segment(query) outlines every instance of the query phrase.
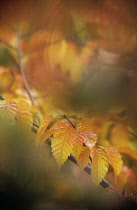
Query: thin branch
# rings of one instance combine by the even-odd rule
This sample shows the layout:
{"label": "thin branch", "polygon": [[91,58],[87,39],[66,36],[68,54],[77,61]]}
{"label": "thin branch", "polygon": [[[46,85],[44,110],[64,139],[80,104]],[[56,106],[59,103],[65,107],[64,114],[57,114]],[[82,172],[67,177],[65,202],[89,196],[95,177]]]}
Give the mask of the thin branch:
{"label": "thin branch", "polygon": [[1,39],[0,38],[0,43],[1,43],[7,47],[11,49],[16,51],[18,49],[12,45]]}
{"label": "thin branch", "polygon": [[29,89],[29,88],[26,78],[24,71],[23,62],[23,57],[20,44],[21,39],[20,41],[21,37],[20,39],[20,33],[18,29],[17,34],[17,52],[19,60],[19,66],[20,72],[22,76],[24,84],[24,87],[31,101],[32,105],[36,104],[35,103],[34,99],[33,98]]}
{"label": "thin branch", "polygon": [[76,126],[71,122],[72,121],[68,119],[66,115],[64,115],[64,118],[68,120],[68,122],[73,126],[71,127],[76,128]]}
{"label": "thin branch", "polygon": [[[108,188],[109,187],[113,190],[115,190],[113,186],[105,179],[103,179],[101,183],[100,181],[100,185],[104,188]],[[91,166],[89,165],[87,165],[84,170],[84,171],[90,175],[92,170]],[[77,162],[73,155],[71,154],[68,159],[72,162],[77,165]]]}

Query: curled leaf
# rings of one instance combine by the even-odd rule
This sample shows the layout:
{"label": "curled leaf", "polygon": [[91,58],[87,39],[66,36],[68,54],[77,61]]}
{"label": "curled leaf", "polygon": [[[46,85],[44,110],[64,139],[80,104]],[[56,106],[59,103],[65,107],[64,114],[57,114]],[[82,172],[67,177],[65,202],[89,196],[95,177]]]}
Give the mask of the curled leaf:
{"label": "curled leaf", "polygon": [[40,124],[39,128],[37,132],[36,139],[39,140],[41,139],[43,135],[49,124],[53,118],[53,116],[51,115],[46,117],[45,117]]}

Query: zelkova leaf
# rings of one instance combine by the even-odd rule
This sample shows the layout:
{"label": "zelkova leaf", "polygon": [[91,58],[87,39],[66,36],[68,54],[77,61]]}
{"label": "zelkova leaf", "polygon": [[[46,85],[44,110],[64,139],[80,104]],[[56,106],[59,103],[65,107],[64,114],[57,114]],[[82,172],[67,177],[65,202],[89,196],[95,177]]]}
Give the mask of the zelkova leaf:
{"label": "zelkova leaf", "polygon": [[73,150],[72,152],[76,159],[77,160],[83,149],[83,143],[87,141],[87,133],[83,131],[77,131],[77,135]]}
{"label": "zelkova leaf", "polygon": [[77,162],[80,168],[83,169],[88,165],[89,161],[90,149],[87,147],[83,147],[83,149],[81,153],[78,158]]}
{"label": "zelkova leaf", "polygon": [[111,146],[104,146],[104,151],[105,149],[108,158],[109,164],[113,167],[114,173],[116,177],[120,174],[122,165],[123,162],[120,154],[118,150],[115,148]]}
{"label": "zelkova leaf", "polygon": [[91,125],[91,119],[87,117],[83,117],[79,118],[79,119],[76,125],[77,130],[91,131],[91,127],[92,123]]}
{"label": "zelkova leaf", "polygon": [[107,156],[105,151],[103,150],[105,149],[99,148],[95,148],[97,147],[93,148],[91,155],[92,157],[92,168],[91,177],[93,182],[97,185],[100,183],[105,176],[108,171],[108,167],[109,165]]}
{"label": "zelkova leaf", "polygon": [[18,109],[18,105],[17,103],[13,101],[8,101],[10,102],[6,101],[1,101],[0,104],[0,111],[1,109],[0,113],[0,117],[5,120],[11,121],[13,120],[14,122],[15,118],[17,118]]}
{"label": "zelkova leaf", "polygon": [[17,123],[18,127],[18,128],[22,128],[26,130],[23,131],[31,131],[32,126],[33,122],[33,119],[31,109],[31,105],[24,101],[19,101],[21,102],[17,103],[13,101],[8,101],[10,102],[5,101],[4,102],[0,102],[0,114],[2,119],[7,120],[13,124]]}
{"label": "zelkova leaf", "polygon": [[40,124],[36,137],[37,141],[41,141],[40,140],[44,134],[46,129],[47,129],[47,128],[49,124],[53,118],[53,116],[51,115],[46,117],[45,117]]}
{"label": "zelkova leaf", "polygon": [[76,130],[71,126],[73,125],[66,124],[62,122],[59,122],[58,124],[57,122],[55,126],[53,126],[54,130],[54,135],[51,143],[52,151],[53,155],[57,162],[59,169],[62,166],[69,156],[72,151],[76,138]]}
{"label": "zelkova leaf", "polygon": [[83,145],[85,145],[87,147],[91,150],[95,145],[97,141],[97,138],[96,134],[91,133],[93,132],[87,132],[82,130],[78,130],[77,132],[77,136],[76,140],[73,150],[72,154],[73,153],[76,159],[78,159],[79,156],[83,149]]}
{"label": "zelkova leaf", "polygon": [[94,147],[97,142],[97,135],[91,132],[86,132],[87,137],[84,142],[84,143],[90,150]]}

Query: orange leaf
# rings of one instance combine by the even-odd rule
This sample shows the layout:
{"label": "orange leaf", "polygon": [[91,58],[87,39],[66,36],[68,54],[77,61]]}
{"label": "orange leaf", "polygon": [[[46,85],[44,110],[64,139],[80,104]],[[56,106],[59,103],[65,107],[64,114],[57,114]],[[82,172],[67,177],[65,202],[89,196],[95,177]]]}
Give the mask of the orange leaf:
{"label": "orange leaf", "polygon": [[105,149],[99,148],[94,147],[91,153],[92,159],[92,168],[91,177],[93,182],[97,185],[100,183],[105,176],[108,171],[108,167],[109,165],[107,156],[105,151],[103,150]]}
{"label": "orange leaf", "polygon": [[123,162],[120,154],[118,150],[111,146],[104,146],[104,151],[105,149],[108,159],[109,163],[113,168],[115,176],[118,176],[121,170],[122,164]]}
{"label": "orange leaf", "polygon": [[52,128],[56,129],[54,135],[51,143],[52,151],[53,155],[57,162],[59,169],[62,166],[69,156],[72,151],[74,144],[74,143],[76,139],[76,131],[71,125],[63,123],[64,122],[59,122]]}
{"label": "orange leaf", "polygon": [[90,151],[88,147],[83,147],[83,149],[81,153],[78,158],[78,161],[77,161],[80,168],[83,169],[88,165],[89,161],[89,159]]}

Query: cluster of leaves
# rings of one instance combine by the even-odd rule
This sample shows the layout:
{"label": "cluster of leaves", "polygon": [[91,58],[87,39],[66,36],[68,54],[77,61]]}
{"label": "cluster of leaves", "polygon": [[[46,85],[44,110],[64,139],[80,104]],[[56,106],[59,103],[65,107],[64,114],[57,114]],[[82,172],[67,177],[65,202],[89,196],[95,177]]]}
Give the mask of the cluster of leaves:
{"label": "cluster of leaves", "polygon": [[[51,143],[52,153],[57,162],[59,169],[63,165],[70,155],[72,153],[76,159],[78,164],[81,169],[83,169],[89,164],[93,165],[92,166],[91,178],[94,183],[99,184],[105,176],[108,171],[109,163],[113,167],[114,173],[117,178],[121,170],[122,162],[121,156],[117,149],[111,146],[107,146],[103,147],[97,145],[97,135],[91,132],[91,118],[79,118],[76,122],[75,126],[70,122],[58,121],[49,128],[50,124],[54,117],[50,115],[45,118],[40,124],[35,138],[36,146],[38,147],[42,145],[47,139],[53,135]],[[15,119],[20,128],[22,125],[27,130],[31,131],[33,123],[32,108],[24,101],[22,101],[18,104],[12,101],[8,102],[0,102],[0,109],[3,117],[12,121],[12,123],[15,123]]]}
{"label": "cluster of leaves", "polygon": [[[26,10],[22,10],[22,1],[16,4],[9,3],[9,7],[4,3],[2,11],[1,23],[0,56],[0,93],[2,93],[1,99],[8,99],[0,103],[0,120],[5,121],[9,124],[23,130],[24,136],[26,134],[32,138],[36,148],[41,154],[41,148],[50,140],[52,154],[57,163],[59,170],[71,155],[73,155],[80,169],[84,169],[88,165],[91,169],[91,180],[97,185],[105,178],[115,186],[116,190],[121,193],[122,190],[136,201],[137,178],[137,146],[136,142],[137,136],[136,121],[135,117],[137,101],[136,94],[136,78],[132,81],[135,71],[131,71],[136,67],[136,39],[133,32],[136,28],[135,20],[136,12],[134,5],[126,3],[122,1],[118,4],[117,8],[107,1],[95,3],[93,0],[91,6],[89,1],[58,1],[54,3],[51,1],[36,1],[32,4],[33,0],[26,1]],[[38,106],[29,105],[30,101]],[[126,66],[133,67],[128,71]],[[129,13],[129,7],[133,8]],[[39,113],[37,114],[37,108],[39,108]],[[40,118],[43,119],[39,124]],[[74,8],[78,7],[78,11]],[[115,32],[119,29],[119,33]]]}

